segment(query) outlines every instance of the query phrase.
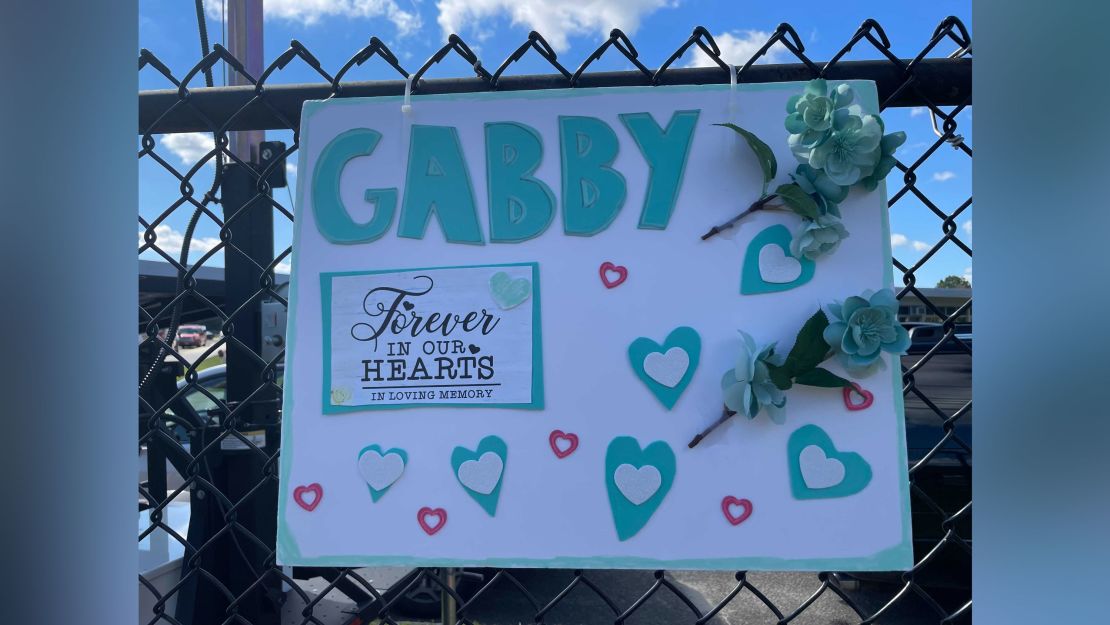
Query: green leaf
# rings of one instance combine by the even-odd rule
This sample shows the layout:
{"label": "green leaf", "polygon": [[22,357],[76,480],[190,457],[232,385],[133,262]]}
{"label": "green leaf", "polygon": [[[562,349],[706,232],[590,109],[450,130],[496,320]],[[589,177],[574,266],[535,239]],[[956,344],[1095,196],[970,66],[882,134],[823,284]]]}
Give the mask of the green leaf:
{"label": "green leaf", "polygon": [[775,192],[785,203],[792,211],[803,217],[811,219],[816,219],[819,214],[819,209],[815,201],[803,190],[796,184],[785,184],[778,187]]}
{"label": "green leaf", "polygon": [[780,366],[766,363],[770,375],[770,379],[775,386],[781,390],[788,390],[792,385],[793,372],[791,367],[785,364]]}
{"label": "green leaf", "polygon": [[795,382],[801,385],[829,388],[849,387],[853,384],[848,380],[840,377],[823,368],[818,367],[795,377]]}
{"label": "green leaf", "polygon": [[820,308],[814,315],[809,318],[798,333],[795,343],[787,357],[787,364],[793,371],[796,379],[804,373],[812,370],[829,355],[829,347],[822,334],[829,323],[827,316]]}
{"label": "green leaf", "polygon": [[740,127],[730,123],[715,124],[715,125],[730,128],[742,136],[755,154],[762,170],[764,185],[770,182],[775,176],[777,172],[777,161],[772,150],[769,146],[752,133]]}

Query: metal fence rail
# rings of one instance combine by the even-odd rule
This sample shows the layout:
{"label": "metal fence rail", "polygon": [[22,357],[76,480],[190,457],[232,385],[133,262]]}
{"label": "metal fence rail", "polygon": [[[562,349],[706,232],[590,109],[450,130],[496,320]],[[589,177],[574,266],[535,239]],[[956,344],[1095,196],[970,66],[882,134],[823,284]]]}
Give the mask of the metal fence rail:
{"label": "metal fence rail", "polygon": [[[971,39],[959,19],[948,17],[912,60],[896,57],[881,26],[871,19],[826,63],[811,60],[793,27],[783,23],[753,57],[739,67],[726,64],[708,31],[700,27],[655,70],[647,67],[629,38],[617,30],[572,71],[535,31],[517,50],[491,71],[457,35],[411,74],[377,37],[331,74],[297,40],[259,76],[248,76],[240,63],[218,44],[183,77],[176,77],[153,53],[142,50],[138,70],[158,72],[167,80],[167,89],[140,93],[139,159],[152,161],[179,182],[180,196],[151,221],[140,216],[141,253],[154,252],[178,271],[174,300],[156,309],[140,308],[139,444],[147,452],[148,479],[140,483],[141,541],[167,537],[183,555],[179,579],[168,588],[141,574],[139,582],[154,598],[152,610],[140,616],[147,623],[336,623],[323,602],[332,591],[348,595],[361,610],[342,621],[398,623],[402,596],[418,588],[445,592],[455,600],[454,617],[465,624],[480,620],[491,601],[515,608],[512,622],[719,622],[741,603],[748,605],[744,622],[823,622],[816,606],[835,597],[862,623],[897,622],[905,604],[923,605],[933,623],[970,622],[970,590],[939,591],[924,577],[940,563],[971,578],[970,493],[945,487],[944,467],[970,468],[971,443],[957,431],[970,420],[971,402],[931,396],[916,379],[943,354],[971,354],[970,344],[956,335],[956,320],[970,310],[970,301],[946,315],[919,287],[916,274],[943,248],[957,248],[971,258],[971,246],[960,238],[957,220],[971,205],[971,197],[955,206],[935,203],[918,184],[918,171],[940,149],[954,149],[971,158],[971,145],[957,132],[958,120],[971,106]],[[806,592],[786,602],[759,573],[736,572],[709,602],[694,600],[673,572],[629,574],[618,592],[605,582],[614,576],[602,571],[550,571],[542,588],[528,582],[526,573],[509,570],[485,571],[478,587],[464,593],[444,571],[418,570],[382,590],[353,569],[281,570],[274,561],[280,379],[283,349],[260,341],[259,303],[287,305],[273,273],[292,251],[272,252],[272,218],[293,220],[292,209],[272,194],[281,159],[296,152],[300,107],[304,100],[401,94],[408,78],[414,94],[610,86],[727,83],[735,70],[737,83],[827,78],[876,80],[882,107],[925,107],[933,119],[936,138],[913,162],[898,161],[901,184],[888,180],[889,206],[912,205],[936,216],[939,239],[914,263],[893,262],[903,282],[899,298],[912,294],[944,322],[936,344],[903,361],[905,399],[929,415],[935,436],[910,468],[917,561],[913,570],[887,580],[880,601],[862,599],[831,571],[807,576]],[[224,351],[227,358],[227,395],[200,383],[196,366],[176,351],[173,338],[182,308],[207,310],[222,323],[222,333],[195,362]],[[187,238],[201,219],[219,227],[220,243],[200,254],[164,249],[156,230],[172,215],[191,215]],[[229,131],[292,129],[293,144],[257,163],[245,162],[229,149]],[[194,131],[213,132],[212,149],[184,172],[160,154],[156,135]],[[199,290],[196,272],[222,250],[227,270],[225,301],[217,306]],[[352,69],[376,58],[396,70],[398,80],[357,82],[343,80]],[[291,62],[303,63],[320,76],[319,84],[274,86],[268,83]],[[253,86],[216,88],[197,85],[221,61]],[[526,54],[542,56],[554,70],[548,75],[510,76],[512,65]],[[189,500],[193,508],[187,535],[173,529],[171,502]],[[636,69],[624,72],[591,72],[592,64],[605,55],[619,55]],[[436,64],[469,65],[473,78],[425,78]],[[716,68],[676,68],[675,62],[696,48],[708,55]],[[785,48],[797,62],[779,65],[754,64],[774,44]],[[211,187],[200,189],[194,181],[211,160],[217,165]],[[593,606],[576,617],[561,613],[574,600]],[[319,592],[309,593],[295,578],[323,578]],[[204,411],[189,411],[186,395],[207,399]],[[180,486],[167,483],[167,459],[180,475]],[[875,58],[863,61],[841,60],[860,49]]]}

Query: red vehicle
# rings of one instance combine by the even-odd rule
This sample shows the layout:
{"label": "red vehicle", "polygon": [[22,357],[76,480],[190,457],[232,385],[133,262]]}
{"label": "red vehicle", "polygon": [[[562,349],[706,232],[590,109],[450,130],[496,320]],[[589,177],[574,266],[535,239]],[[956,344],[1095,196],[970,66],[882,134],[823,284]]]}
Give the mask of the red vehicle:
{"label": "red vehicle", "polygon": [[205,326],[197,325],[181,325],[178,330],[176,343],[178,347],[199,347],[204,346],[207,342],[207,331]]}

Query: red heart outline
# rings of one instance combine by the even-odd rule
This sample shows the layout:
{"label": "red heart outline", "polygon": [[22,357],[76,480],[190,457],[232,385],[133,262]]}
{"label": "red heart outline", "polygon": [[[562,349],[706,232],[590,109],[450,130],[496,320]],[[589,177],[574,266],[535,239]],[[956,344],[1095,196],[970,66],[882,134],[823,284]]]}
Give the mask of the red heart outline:
{"label": "red heart outline", "polygon": [[[433,535],[442,529],[445,525],[447,521],[447,513],[445,509],[441,508],[433,508],[425,506],[420,509],[417,514],[417,521],[420,526],[429,536]],[[429,524],[426,520],[426,516],[436,516],[439,522],[434,526]]]}
{"label": "red heart outline", "polygon": [[[573,433],[566,433],[557,429],[551,432],[549,436],[549,444],[556,457],[562,459],[572,454],[577,448],[579,443],[579,439],[577,435]],[[560,450],[556,443],[560,439],[564,439],[570,441],[570,446],[565,450]]]}
{"label": "red heart outline", "polygon": [[[293,493],[293,498],[298,505],[307,511],[312,512],[318,506],[322,499],[323,495],[323,491],[322,486],[318,483],[313,483],[306,486],[296,486]],[[312,492],[315,496],[311,504],[304,499],[304,494]]]}
{"label": "red heart outline", "polygon": [[[616,265],[606,260],[599,268],[599,275],[606,288],[612,289],[622,284],[628,278],[628,269],[623,266]],[[607,271],[612,271],[617,273],[619,277],[614,280],[610,280],[607,276]]]}
{"label": "red heart outline", "polygon": [[[849,411],[857,411],[866,409],[872,405],[874,398],[872,393],[864,389],[857,383],[853,382],[850,387],[843,387],[842,392],[844,404]],[[852,392],[858,393],[863,399],[860,403],[852,403]]]}
{"label": "red heart outline", "polygon": [[[753,511],[753,506],[751,501],[747,499],[741,499],[730,495],[723,498],[721,504],[722,511],[727,521],[734,526],[738,525],[750,517]],[[729,508],[733,505],[738,505],[744,508],[744,512],[738,516],[734,516]]]}

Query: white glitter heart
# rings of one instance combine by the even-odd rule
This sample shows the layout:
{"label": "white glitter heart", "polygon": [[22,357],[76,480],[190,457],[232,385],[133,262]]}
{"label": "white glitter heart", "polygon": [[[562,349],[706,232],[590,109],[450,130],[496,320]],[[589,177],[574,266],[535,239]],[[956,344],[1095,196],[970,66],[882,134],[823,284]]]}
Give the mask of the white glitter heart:
{"label": "white glitter heart", "polygon": [[843,481],[845,476],[845,466],[838,460],[827,457],[825,451],[817,445],[810,445],[802,449],[799,455],[799,468],[807,489],[821,489],[835,486]]}
{"label": "white glitter heart", "polygon": [[661,486],[662,478],[658,469],[652,465],[648,465],[638,468],[626,463],[618,466],[614,473],[614,481],[618,489],[624,497],[634,505],[641,505],[653,496]]}
{"label": "white glitter heart", "polygon": [[481,455],[478,460],[469,460],[462,463],[458,470],[458,480],[467,488],[482,495],[488,495],[495,489],[501,477],[504,465],[501,456],[491,451],[487,451]]}
{"label": "white glitter heart", "polygon": [[644,360],[644,372],[653,380],[669,388],[674,388],[679,384],[688,370],[690,361],[688,353],[680,347],[672,347],[664,353],[656,352],[649,353]]}
{"label": "white glitter heart", "polygon": [[359,458],[358,463],[359,473],[369,486],[375,490],[380,491],[392,485],[402,474],[405,468],[404,459],[397,453],[388,453],[383,455],[376,451],[371,449],[362,454]]}
{"label": "white glitter heart", "polygon": [[786,255],[780,246],[773,244],[767,244],[759,250],[758,265],[760,276],[765,282],[775,284],[786,284],[794,281],[801,275],[802,269],[800,262],[796,259]]}

